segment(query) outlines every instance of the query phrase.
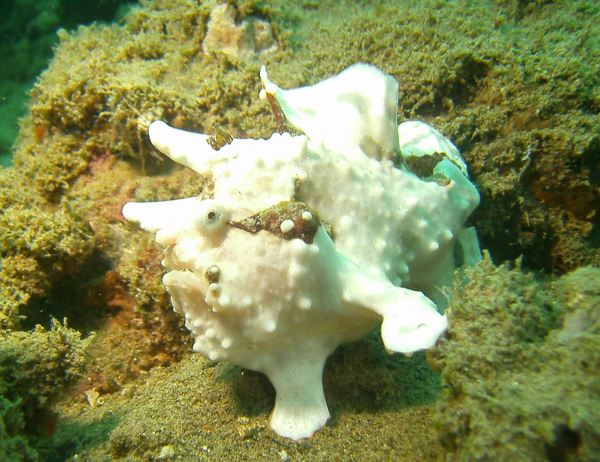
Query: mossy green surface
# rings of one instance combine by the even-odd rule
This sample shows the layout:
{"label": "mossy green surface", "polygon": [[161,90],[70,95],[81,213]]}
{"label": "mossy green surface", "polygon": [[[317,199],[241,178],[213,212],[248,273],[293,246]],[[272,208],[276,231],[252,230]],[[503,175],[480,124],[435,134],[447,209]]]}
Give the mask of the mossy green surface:
{"label": "mossy green surface", "polygon": [[[463,152],[487,206],[477,211],[474,218],[483,244],[498,262],[523,254],[525,265],[557,273],[599,260],[596,204],[599,199],[598,178],[593,173],[598,164],[600,84],[598,8],[594,3],[581,0],[560,5],[543,2],[525,6],[517,2],[477,2],[441,3],[433,1],[411,2],[233,2],[240,20],[251,13],[271,21],[279,50],[247,60],[216,53],[206,55],[201,48],[210,12],[217,2],[176,1],[143,1],[117,24],[83,26],[72,32],[61,31],[53,60],[32,89],[28,115],[22,120],[12,168],[0,170],[0,193],[7,235],[45,233],[49,240],[81,242],[80,248],[63,252],[52,245],[35,250],[12,244],[0,248],[6,266],[24,263],[2,278],[9,282],[15,273],[30,274],[32,268],[42,267],[39,275],[32,284],[19,284],[15,294],[4,294],[3,316],[13,324],[33,298],[43,297],[58,278],[86,272],[84,263],[94,245],[90,223],[106,222],[97,206],[107,206],[101,191],[115,190],[114,181],[105,176],[94,198],[83,190],[98,180],[96,166],[109,159],[124,161],[140,168],[139,174],[163,175],[172,172],[172,165],[155,152],[147,138],[147,125],[158,118],[178,127],[209,133],[225,131],[234,136],[268,137],[278,126],[267,105],[257,98],[259,65],[266,64],[273,79],[287,88],[316,82],[358,61],[369,61],[396,77],[400,83],[399,118],[426,119],[454,141]],[[114,224],[101,236],[100,249],[131,236]],[[125,188],[132,188],[130,196],[139,197],[135,186],[124,177],[120,198],[128,199]],[[187,191],[208,193],[201,181]],[[59,271],[43,272],[47,265],[58,264]],[[161,199],[158,189],[146,199]],[[51,255],[42,263],[39,252]],[[181,196],[184,191],[172,190],[170,195]],[[117,209],[116,199],[109,207]]]}
{"label": "mossy green surface", "polygon": [[441,367],[444,389],[435,420],[448,460],[466,461],[499,460],[594,461],[600,450],[600,418],[596,411],[600,405],[600,385],[597,379],[597,368],[600,363],[600,319],[597,314],[600,298],[600,268],[582,268],[563,277],[553,284],[539,282],[532,276],[506,266],[496,267],[487,258],[476,267],[465,272],[466,282],[454,291],[449,313],[450,332],[437,345],[432,356]]}
{"label": "mossy green surface", "polygon": [[[92,25],[61,33],[53,60],[34,85],[26,118],[21,119],[13,166],[0,171],[0,331],[26,329],[58,313],[68,315],[82,331],[100,328],[84,390],[100,390],[109,405],[93,410],[78,396],[64,395],[63,421],[52,444],[64,454],[94,454],[95,460],[156,458],[165,445],[190,458],[208,457],[194,423],[208,405],[206,440],[216,447],[224,441],[232,446],[214,449],[212,453],[244,459],[291,456],[333,461],[341,453],[350,460],[422,460],[443,457],[431,424],[431,408],[421,406],[436,399],[437,382],[420,357],[411,360],[377,359],[375,369],[356,372],[384,353],[378,343],[368,355],[362,346],[345,348],[329,362],[326,377],[334,419],[315,439],[298,446],[276,439],[265,427],[273,395],[262,378],[227,367],[219,370],[229,379],[215,382],[214,365],[186,356],[183,362],[147,376],[155,364],[167,365],[191,348],[161,284],[160,253],[150,238],[122,220],[121,206],[129,200],[164,200],[194,195],[210,196],[211,181],[173,165],[151,147],[146,134],[149,122],[159,118],[177,127],[211,134],[224,131],[235,137],[268,137],[279,128],[267,104],[258,99],[260,63],[267,65],[271,79],[286,88],[314,83],[360,61],[373,63],[399,80],[398,120],[425,119],[458,145],[482,194],[482,205],[473,218],[483,245],[498,263],[522,255],[524,266],[558,274],[600,260],[598,222],[600,142],[600,10],[594,1],[551,2],[493,1],[470,2],[410,1],[232,1],[239,19],[255,14],[271,22],[279,50],[247,60],[201,51],[208,17],[216,1],[144,0],[118,24]],[[452,315],[466,317],[464,335],[482,344],[486,357],[456,338],[441,345],[449,384],[478,384],[507,368],[499,383],[518,375],[520,387],[502,390],[502,404],[481,416],[488,403],[466,394],[467,410],[447,415],[448,429],[440,428],[445,448],[458,456],[481,453],[490,417],[509,427],[529,429],[527,421],[541,423],[540,439],[569,458],[569,441],[581,442],[581,448],[591,447],[589,424],[561,426],[574,411],[551,394],[574,386],[573,403],[594,406],[598,395],[593,387],[586,396],[578,394],[587,384],[587,366],[582,363],[596,337],[585,335],[567,348],[557,340],[561,324],[577,326],[580,319],[594,319],[593,310],[566,321],[579,293],[537,284],[534,277],[488,265],[462,290],[474,296]],[[531,420],[529,397],[544,398],[549,405]],[[458,420],[463,412],[482,433],[465,434]],[[489,307],[499,301],[512,308],[507,314]],[[571,381],[553,370],[576,369]],[[541,447],[523,441],[524,448],[537,456]],[[490,335],[482,338],[469,331],[471,325]],[[475,310],[477,306],[489,314],[487,324]],[[76,420],[72,412],[77,406],[85,421]],[[443,406],[459,406],[457,401],[447,400]],[[11,400],[4,414],[13,416]],[[512,399],[524,408],[506,405]],[[585,458],[586,448],[573,453]]]}
{"label": "mossy green surface", "polygon": [[37,451],[31,447],[30,443],[24,433],[25,424],[21,410],[19,401],[13,401],[8,399],[4,396],[5,388],[4,384],[0,380],[0,458],[4,461],[8,462],[27,461],[34,461],[38,460],[38,456]]}
{"label": "mossy green surface", "polygon": [[46,413],[50,410],[51,401],[83,376],[87,362],[87,351],[92,337],[82,339],[81,334],[54,320],[51,330],[46,330],[39,325],[33,332],[5,332],[0,334],[0,459],[4,461],[27,461],[42,460],[36,447],[45,432],[44,425],[48,423],[50,418]]}
{"label": "mossy green surface", "polygon": [[[92,252],[94,239],[88,225],[82,220],[81,209],[74,204],[64,203],[52,203],[46,200],[24,176],[16,175],[14,170],[0,171],[0,207],[3,212],[0,216],[0,292],[0,330],[17,328],[26,314],[22,311],[24,307],[34,304],[47,294],[51,287],[59,278],[73,276],[88,260]],[[49,165],[47,171],[52,171]]]}
{"label": "mossy green surface", "polygon": [[10,58],[10,64],[0,68],[0,118],[3,122],[0,128],[0,166],[10,165],[12,156],[11,149],[18,132],[18,118],[25,114],[27,110],[28,93],[34,83],[36,77],[47,65],[52,55],[52,49],[58,41],[56,32],[59,27],[70,29],[77,25],[98,20],[112,20],[118,8],[127,2],[120,0],[107,0],[88,4],[86,8],[80,8],[75,0],[19,0],[3,2],[3,16],[0,22],[0,34],[4,39],[0,44],[0,55]]}

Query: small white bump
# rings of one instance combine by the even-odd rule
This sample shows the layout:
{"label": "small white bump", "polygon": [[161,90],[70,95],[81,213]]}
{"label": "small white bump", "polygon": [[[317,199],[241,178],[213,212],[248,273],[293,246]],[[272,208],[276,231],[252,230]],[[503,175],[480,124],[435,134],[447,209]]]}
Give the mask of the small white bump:
{"label": "small white bump", "polygon": [[274,320],[270,319],[264,323],[264,327],[267,332],[271,333],[275,331],[276,327],[276,323]]}
{"label": "small white bump", "polygon": [[309,254],[313,255],[317,255],[321,252],[320,251],[318,246],[314,244],[307,245]]}
{"label": "small white bump", "polygon": [[454,237],[452,231],[449,229],[447,228],[443,230],[441,234],[441,238],[447,241],[449,241]]}
{"label": "small white bump", "polygon": [[299,239],[293,239],[290,241],[290,246],[293,254],[297,256],[301,256],[306,255],[306,251],[307,245],[303,240]]}
{"label": "small white bump", "polygon": [[440,247],[438,242],[436,241],[431,241],[429,245],[429,250],[432,251],[437,251],[439,248]]}
{"label": "small white bump", "polygon": [[221,347],[225,349],[227,349],[231,347],[232,345],[232,340],[229,338],[224,338],[221,342]]}
{"label": "small white bump", "polygon": [[377,251],[383,251],[387,246],[386,240],[378,238],[380,239],[376,239],[374,243],[374,246]]}
{"label": "small white bump", "polygon": [[288,219],[285,220],[280,223],[280,228],[283,233],[287,233],[293,230],[295,226],[294,222],[292,220]]}
{"label": "small white bump", "polygon": [[309,211],[303,211],[301,216],[304,221],[311,221],[313,218],[313,216],[311,212]]}
{"label": "small white bump", "polygon": [[399,273],[404,274],[408,273],[409,269],[408,265],[406,263],[402,262],[401,262],[398,266],[397,270]]}
{"label": "small white bump", "polygon": [[418,202],[418,198],[414,196],[410,196],[405,198],[404,197],[403,201],[406,208],[410,209],[416,206]]}
{"label": "small white bump", "polygon": [[312,302],[310,298],[306,297],[300,297],[298,300],[298,305],[301,309],[306,310],[310,309],[312,306]]}
{"label": "small white bump", "polygon": [[204,335],[206,338],[211,339],[215,337],[216,336],[216,332],[213,328],[209,328],[205,331]]}
{"label": "small white bump", "polygon": [[290,264],[289,271],[289,276],[295,279],[299,278],[303,276],[307,273],[307,271],[306,267],[300,264],[293,262]]}
{"label": "small white bump", "polygon": [[201,339],[196,339],[196,340],[193,345],[193,350],[196,352],[201,352],[202,350],[202,343]]}
{"label": "small white bump", "polygon": [[345,227],[350,226],[352,223],[352,218],[348,215],[343,215],[340,219],[340,226]]}

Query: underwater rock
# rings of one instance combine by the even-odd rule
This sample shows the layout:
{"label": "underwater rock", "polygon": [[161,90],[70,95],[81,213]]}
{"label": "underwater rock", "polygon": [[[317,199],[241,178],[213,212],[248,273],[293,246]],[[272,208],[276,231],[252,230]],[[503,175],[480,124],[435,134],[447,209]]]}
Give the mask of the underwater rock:
{"label": "underwater rock", "polygon": [[600,271],[596,268],[582,268],[561,278],[555,284],[544,284],[517,269],[511,269],[506,265],[495,267],[487,257],[481,264],[466,270],[466,282],[453,291],[448,312],[450,329],[431,352],[431,357],[440,368],[445,386],[437,410],[436,422],[440,439],[450,461],[497,460],[519,460],[594,461],[600,450],[600,419],[597,410],[600,405],[600,385],[597,379],[597,369],[600,362],[600,319],[597,308],[600,301]]}
{"label": "underwater rock", "polygon": [[207,31],[202,46],[204,53],[221,52],[233,57],[247,59],[263,53],[276,50],[278,46],[273,36],[271,26],[268,21],[251,16],[245,18],[237,25],[236,20],[236,10],[231,4],[220,4],[212,9],[207,26]]}
{"label": "underwater rock", "polygon": [[38,460],[39,456],[32,442],[41,435],[50,434],[56,425],[56,418],[49,410],[52,399],[83,377],[88,359],[87,355],[93,335],[83,338],[80,332],[67,327],[66,320],[63,324],[53,319],[51,330],[47,330],[38,325],[32,332],[22,332],[0,331],[0,459],[9,461],[16,460]]}

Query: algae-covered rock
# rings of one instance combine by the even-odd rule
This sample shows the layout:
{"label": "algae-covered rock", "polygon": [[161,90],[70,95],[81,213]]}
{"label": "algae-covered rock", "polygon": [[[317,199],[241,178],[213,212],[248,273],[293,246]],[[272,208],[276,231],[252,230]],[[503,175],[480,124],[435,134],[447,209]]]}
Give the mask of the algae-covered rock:
{"label": "algae-covered rock", "polygon": [[466,282],[453,292],[449,315],[449,333],[431,356],[441,368],[445,388],[437,411],[436,422],[441,441],[448,454],[448,460],[512,460],[593,461],[600,450],[600,416],[595,410],[600,409],[600,384],[597,379],[597,369],[600,362],[600,317],[597,310],[600,303],[600,269],[584,268],[563,277],[554,285],[537,282],[533,276],[507,266],[494,267],[489,258],[465,273]]}
{"label": "algae-covered rock", "polygon": [[[245,1],[143,0],[117,24],[95,24],[60,33],[53,60],[37,81],[15,145],[13,167],[0,169],[0,330],[27,328],[64,310],[79,327],[99,330],[91,371],[85,385],[98,391],[108,403],[130,384],[133,390],[154,365],[170,365],[188,349],[160,282],[160,253],[152,242],[124,223],[120,211],[124,202],[211,195],[211,178],[198,179],[158,159],[147,139],[147,124],[157,118],[184,129],[242,137],[267,137],[279,128],[268,106],[257,98],[259,64],[266,64],[273,78],[294,87],[315,83],[357,62],[370,62],[400,81],[399,121],[418,118],[435,126],[459,146],[485,203],[473,218],[482,244],[498,263],[522,255],[525,267],[559,273],[600,261],[597,205],[599,197],[600,72],[598,2],[583,0],[564,2],[495,0],[495,9],[481,2],[305,0],[291,3],[275,0]],[[596,337],[587,330],[595,314],[590,290],[576,289],[596,271],[572,273],[551,289],[518,272],[481,266],[457,297],[452,309],[457,325],[438,353],[448,381],[445,445],[457,458],[472,451],[497,460],[484,446],[495,437],[512,437],[519,427],[543,436],[535,448],[525,434],[523,457],[545,453],[587,456],[591,433],[587,411],[565,424],[572,412],[565,403],[593,410],[598,390],[585,382],[589,364],[599,364],[592,348]],[[369,412],[357,405],[349,406],[350,419],[341,414],[330,439],[311,442],[313,459],[335,459],[342,447],[350,460],[403,458],[409,444],[415,458],[427,459],[430,411],[417,407],[398,416],[394,408],[412,389],[402,386],[387,408]],[[238,26],[247,18],[270,23],[277,50],[249,57],[202,49],[211,13],[218,3],[228,3]],[[136,443],[134,419],[152,415],[140,408],[150,389],[135,404],[123,396],[123,415],[133,415],[112,438],[112,450],[130,455]],[[14,400],[0,406],[9,436],[26,422]],[[231,439],[237,458],[264,458],[263,448]],[[98,440],[108,445],[106,433],[116,425],[109,417],[106,425],[70,428],[74,435],[98,429]],[[143,447],[139,458],[182,451],[166,438],[152,452]],[[229,410],[215,409],[213,425],[231,432]],[[190,423],[214,397],[208,394],[198,398]],[[177,377],[165,383],[176,403],[180,398]],[[382,394],[366,385],[352,389],[360,397]],[[349,373],[336,382],[356,386],[357,378]],[[183,370],[190,389],[204,385]],[[385,426],[406,418],[406,428]],[[493,408],[489,388],[502,403]],[[268,454],[285,460],[286,449]],[[202,442],[186,454],[202,454]],[[258,439],[269,439],[267,430],[256,432]],[[302,447],[287,451],[301,459]],[[160,423],[145,422],[159,433]],[[12,437],[13,448],[26,446]],[[555,396],[562,391],[566,397],[561,404]],[[507,431],[494,431],[491,421]],[[585,368],[580,358],[587,355],[589,363]],[[56,295],[70,295],[70,304]],[[564,370],[574,371],[568,383]],[[508,451],[517,443],[498,446]],[[107,405],[92,412],[109,412]],[[73,446],[61,454],[75,454]],[[210,438],[220,443],[222,433]]]}
{"label": "algae-covered rock", "polygon": [[17,176],[10,170],[0,172],[0,207],[2,211],[0,215],[0,261],[0,331],[17,328],[25,316],[24,308],[47,294],[51,286],[61,278],[74,276],[88,261],[92,252],[94,241],[91,231],[83,219],[83,215],[78,205],[65,203],[57,204],[49,203],[33,191],[27,178]]}
{"label": "algae-covered rock", "polygon": [[52,426],[52,417],[48,414],[50,401],[82,377],[87,363],[87,352],[92,336],[83,339],[80,333],[55,320],[50,331],[38,326],[31,332],[4,332],[0,334],[0,460],[6,461],[25,460],[38,460],[34,439],[50,429],[45,426]]}
{"label": "algae-covered rock", "polygon": [[38,458],[37,452],[31,447],[27,437],[23,434],[25,425],[19,402],[8,399],[4,396],[6,385],[0,381],[0,459],[7,462],[26,461],[36,461]]}
{"label": "algae-covered rock", "polygon": [[52,54],[52,50],[58,40],[56,32],[58,27],[70,28],[97,20],[108,21],[119,15],[118,9],[124,10],[129,0],[108,0],[100,2],[91,2],[82,9],[76,0],[38,0],[34,1],[3,1],[3,19],[0,23],[0,35],[9,39],[0,42],[0,55],[10,57],[10,65],[0,67],[0,118],[3,122],[0,128],[0,165],[9,165],[11,161],[10,148],[14,141],[18,130],[17,118],[23,115],[27,109],[27,94],[33,85],[36,77],[47,65]]}
{"label": "algae-covered rock", "polygon": [[[3,327],[14,327],[63,278],[91,279],[88,268],[116,267],[132,234],[121,226],[118,210],[126,200],[166,198],[156,174],[182,174],[157,159],[146,135],[149,122],[158,118],[178,127],[210,134],[226,132],[234,137],[267,137],[279,128],[267,105],[255,97],[261,85],[257,76],[260,64],[266,63],[274,77],[292,87],[316,82],[356,62],[368,61],[396,77],[400,81],[399,119],[423,119],[435,125],[459,146],[488,207],[479,208],[475,220],[481,240],[499,262],[523,254],[526,265],[557,272],[600,261],[595,206],[599,197],[597,176],[593,174],[598,152],[598,63],[592,19],[599,9],[592,2],[582,0],[555,7],[544,2],[515,10],[514,2],[499,2],[499,9],[432,1],[388,3],[242,1],[226,2],[237,26],[247,20],[271,26],[273,46],[270,53],[232,56],[216,48],[203,49],[211,14],[218,10],[217,1],[142,1],[117,24],[94,24],[68,32],[61,29],[53,60],[34,85],[27,115],[22,120],[11,169],[0,169],[0,201],[5,235],[39,236],[51,245],[30,247],[27,243],[0,242]],[[117,272],[142,299],[165,299],[152,282],[134,275],[128,262]],[[210,194],[207,180],[191,185],[172,179],[171,197],[185,196],[184,187],[196,194]],[[26,282],[15,284],[11,281],[28,276]],[[147,301],[138,307],[151,310]],[[110,168],[111,175],[98,174]]]}
{"label": "algae-covered rock", "polygon": [[[206,55],[201,48],[212,5],[189,0],[165,1],[143,3],[129,13],[122,26],[95,24],[72,32],[58,31],[60,43],[50,64],[34,85],[27,116],[21,120],[19,136],[15,144],[13,166],[0,171],[0,329],[14,329],[52,295],[52,289],[66,280],[88,281],[101,276],[106,267],[115,267],[123,255],[123,247],[140,248],[134,243],[127,245],[127,239],[137,239],[124,230],[119,209],[132,197],[144,200],[162,195],[176,197],[185,191],[197,194],[204,191],[206,178],[190,180],[183,174],[169,178],[143,179],[132,164],[147,173],[168,173],[172,166],[156,160],[148,141],[147,126],[154,119],[164,119],[175,125],[211,131],[223,128],[235,134],[269,134],[269,112],[256,96],[260,85],[257,62],[244,62],[219,54]],[[152,252],[147,246],[126,256],[118,272],[140,298],[140,309],[151,310],[155,300],[165,300],[163,289],[155,290],[152,277],[138,277],[144,252]],[[238,15],[264,19],[268,9],[246,2],[236,10]],[[230,111],[233,102],[246,108],[234,116]]]}

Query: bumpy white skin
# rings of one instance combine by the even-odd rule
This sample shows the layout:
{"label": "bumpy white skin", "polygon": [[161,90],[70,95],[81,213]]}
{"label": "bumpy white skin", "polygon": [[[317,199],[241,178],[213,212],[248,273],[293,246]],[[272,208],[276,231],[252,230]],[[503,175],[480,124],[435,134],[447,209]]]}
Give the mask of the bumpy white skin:
{"label": "bumpy white skin", "polygon": [[[333,78],[313,86],[289,91],[281,90],[261,71],[265,92],[275,97],[284,113],[306,136],[274,135],[268,140],[236,140],[214,152],[206,142],[206,136],[177,130],[157,121],[150,126],[151,142],[170,158],[201,173],[212,173],[215,182],[214,200],[185,199],[158,203],[128,203],[122,211],[125,217],[156,233],[157,242],[166,247],[164,265],[168,272],[162,281],[170,292],[175,310],[183,314],[196,339],[194,349],[215,360],[229,360],[241,366],[264,372],[274,384],[277,395],[270,426],[280,435],[294,439],[306,438],[323,426],[329,416],[320,380],[325,359],[339,344],[360,338],[382,319],[382,337],[387,350],[407,353],[431,347],[446,327],[446,318],[439,314],[434,303],[414,287],[434,294],[436,286],[448,283],[453,270],[452,250],[464,232],[462,224],[477,204],[480,196],[456,163],[456,152],[436,166],[436,173],[446,179],[445,185],[421,180],[409,172],[396,168],[388,159],[402,147],[415,147],[409,136],[403,143],[403,131],[395,129],[396,81],[369,65],[355,65]],[[229,220],[240,220],[288,199],[304,201],[334,228],[335,244],[321,226],[311,245],[299,239],[287,240],[263,230],[255,234],[229,226]],[[442,137],[429,126],[419,124],[419,140],[429,128],[429,137]],[[478,248],[471,232],[470,243],[475,256]],[[343,124],[331,119],[344,112]]]}

